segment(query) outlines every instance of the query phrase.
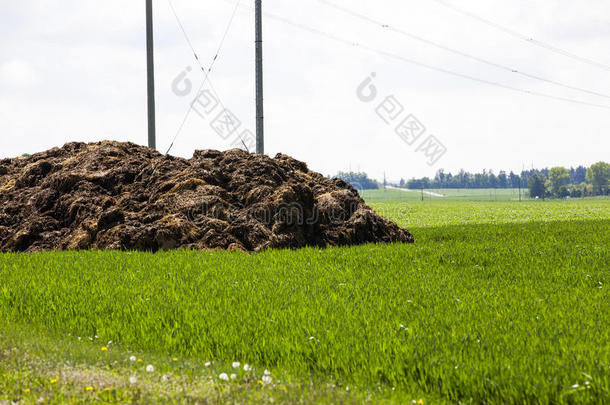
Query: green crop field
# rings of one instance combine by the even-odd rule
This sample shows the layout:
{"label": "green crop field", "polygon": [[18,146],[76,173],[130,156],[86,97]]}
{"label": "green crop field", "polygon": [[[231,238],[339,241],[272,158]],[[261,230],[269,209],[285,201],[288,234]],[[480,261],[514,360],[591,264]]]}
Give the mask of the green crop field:
{"label": "green crop field", "polygon": [[453,198],[439,198],[422,202],[402,191],[387,190],[364,194],[371,205],[382,214],[413,231],[417,244],[266,252],[251,254],[220,252],[200,253],[183,251],[152,254],[124,252],[76,252],[0,255],[0,401],[47,402],[351,403],[485,403],[595,404],[610,403],[610,200],[536,201],[499,201],[476,202]]}

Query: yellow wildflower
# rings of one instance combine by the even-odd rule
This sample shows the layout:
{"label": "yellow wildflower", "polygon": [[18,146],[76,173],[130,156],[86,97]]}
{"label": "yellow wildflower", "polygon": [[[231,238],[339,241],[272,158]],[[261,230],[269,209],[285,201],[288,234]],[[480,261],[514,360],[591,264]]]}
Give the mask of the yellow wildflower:
{"label": "yellow wildflower", "polygon": [[51,378],[50,383],[53,384],[57,383],[57,379],[52,379]]}
{"label": "yellow wildflower", "polygon": [[88,386],[84,389],[87,391],[93,391],[93,387],[92,386]]}
{"label": "yellow wildflower", "polygon": [[29,390],[31,389],[28,388],[24,389],[25,394],[26,393],[29,393],[31,391]]}
{"label": "yellow wildflower", "polygon": [[104,346],[105,347],[101,347],[101,351],[108,351],[108,348]]}

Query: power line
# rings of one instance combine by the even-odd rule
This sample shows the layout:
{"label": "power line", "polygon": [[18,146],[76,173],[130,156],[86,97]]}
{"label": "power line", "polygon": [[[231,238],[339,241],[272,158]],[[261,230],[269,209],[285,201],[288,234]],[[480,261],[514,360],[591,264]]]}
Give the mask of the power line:
{"label": "power line", "polygon": [[[235,19],[236,13],[241,4],[241,0],[236,3],[229,20],[216,52],[207,71],[203,66],[182,23],[173,5],[171,0],[168,0],[168,3],[185,39],[191,50],[204,76],[204,78],[196,93],[198,96],[207,81],[210,87],[210,88],[218,100],[222,108],[226,110],[226,108],[219,95],[215,89],[209,77],[223,47],[229,32]],[[194,102],[191,102],[187,111],[166,153],[166,155],[170,152],[177,138],[182,131],[193,109]],[[245,146],[243,139],[241,139],[242,144]]]}
{"label": "power line", "polygon": [[[294,22],[283,17],[266,12],[265,17],[269,18],[314,34],[345,44],[349,46],[356,47],[381,56],[442,73],[476,82],[517,92],[565,102],[610,110],[610,106],[606,105],[587,102],[569,98],[551,95],[544,93],[515,87],[497,82],[479,78],[466,74],[461,73],[424,63],[389,52],[334,35],[299,23]],[[243,5],[240,7],[252,10],[252,7]],[[222,0],[231,4],[236,4],[230,0]]]}
{"label": "power line", "polygon": [[460,8],[449,3],[443,0],[434,0],[436,3],[475,20],[504,32],[512,36],[561,55],[605,70],[610,72],[610,66],[592,59],[580,56],[531,37],[523,34],[482,17],[471,12]]}
{"label": "power line", "polygon": [[597,96],[610,99],[610,95],[590,90],[560,82],[524,72],[514,68],[487,60],[467,53],[432,41],[398,28],[393,27],[389,25],[357,12],[346,8],[326,0],[317,0],[326,5],[349,15],[376,25],[381,28],[389,30],[409,38],[460,56],[497,68],[532,79],[538,80],[547,83]]}

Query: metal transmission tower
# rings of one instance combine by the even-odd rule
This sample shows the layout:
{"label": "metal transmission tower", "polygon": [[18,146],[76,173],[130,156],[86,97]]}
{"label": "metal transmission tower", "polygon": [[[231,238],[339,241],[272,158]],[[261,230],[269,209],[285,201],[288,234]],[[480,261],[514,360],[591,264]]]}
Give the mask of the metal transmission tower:
{"label": "metal transmission tower", "polygon": [[156,136],[155,113],[155,95],[154,72],[154,50],[153,27],[153,19],[152,0],[146,0],[146,36],[147,58],[147,82],[148,104],[148,146],[151,148],[156,149]]}
{"label": "metal transmission tower", "polygon": [[264,119],[263,96],[263,57],[262,34],[262,0],[255,0],[255,26],[256,62],[256,153],[260,154],[264,154]]}

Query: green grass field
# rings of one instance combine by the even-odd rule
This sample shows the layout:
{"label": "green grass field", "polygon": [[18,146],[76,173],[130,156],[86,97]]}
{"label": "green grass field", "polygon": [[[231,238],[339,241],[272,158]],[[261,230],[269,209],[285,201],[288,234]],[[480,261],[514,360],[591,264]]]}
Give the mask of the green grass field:
{"label": "green grass field", "polygon": [[[484,201],[488,202],[503,201],[519,201],[519,189],[424,189],[423,201],[445,200],[460,201]],[[422,192],[419,190],[405,191],[392,188],[387,189],[371,190],[364,190],[360,193],[369,201],[422,201]],[[524,190],[521,190],[521,200],[528,200]]]}
{"label": "green grass field", "polygon": [[[174,252],[147,254],[123,252],[0,254],[0,401],[57,402],[356,403],[609,403],[610,394],[610,200],[499,202],[477,202],[441,198],[430,201],[392,200],[381,195],[366,196],[373,208],[412,231],[417,244],[264,252],[259,254]],[[235,380],[223,381],[220,373],[235,374]]]}

